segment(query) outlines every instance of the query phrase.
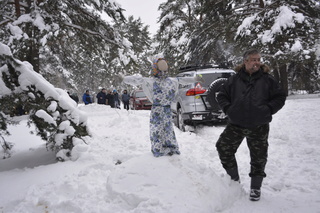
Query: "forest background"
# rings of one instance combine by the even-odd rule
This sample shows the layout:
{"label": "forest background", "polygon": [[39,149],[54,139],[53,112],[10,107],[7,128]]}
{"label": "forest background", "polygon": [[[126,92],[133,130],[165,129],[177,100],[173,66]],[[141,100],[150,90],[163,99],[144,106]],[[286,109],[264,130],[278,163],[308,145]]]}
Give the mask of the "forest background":
{"label": "forest background", "polygon": [[264,62],[272,68],[272,73],[289,93],[295,90],[304,90],[310,93],[319,92],[320,52],[320,5],[318,0],[297,0],[293,1],[273,0],[169,0],[159,5],[160,15],[158,19],[160,27],[154,35],[150,33],[149,28],[138,18],[131,16],[125,17],[120,4],[115,0],[79,0],[75,1],[63,0],[59,1],[49,0],[0,0],[0,42],[10,47],[14,57],[22,61],[29,61],[35,70],[56,87],[64,89],[82,95],[85,90],[97,91],[102,87],[122,90],[122,76],[137,73],[148,77],[150,69],[149,57],[155,54],[162,53],[169,62],[172,75],[178,72],[180,67],[188,65],[215,64],[232,68],[242,61],[242,53],[249,48],[257,48],[262,51]]}

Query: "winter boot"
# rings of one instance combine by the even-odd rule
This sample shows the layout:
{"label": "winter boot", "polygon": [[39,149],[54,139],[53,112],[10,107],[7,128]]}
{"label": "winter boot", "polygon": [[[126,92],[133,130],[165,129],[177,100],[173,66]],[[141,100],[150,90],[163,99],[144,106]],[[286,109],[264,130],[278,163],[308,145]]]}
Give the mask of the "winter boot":
{"label": "winter boot", "polygon": [[227,174],[230,175],[230,176],[232,180],[240,182],[238,170],[237,166],[236,168],[228,169],[226,169]]}
{"label": "winter boot", "polygon": [[250,191],[250,195],[249,199],[252,201],[259,201],[260,199],[261,194],[261,190],[259,189],[251,189]]}
{"label": "winter boot", "polygon": [[250,198],[248,198],[252,201],[259,201],[260,199],[261,193],[261,189],[260,189],[262,184],[263,178],[264,177],[252,177],[251,179],[251,183]]}

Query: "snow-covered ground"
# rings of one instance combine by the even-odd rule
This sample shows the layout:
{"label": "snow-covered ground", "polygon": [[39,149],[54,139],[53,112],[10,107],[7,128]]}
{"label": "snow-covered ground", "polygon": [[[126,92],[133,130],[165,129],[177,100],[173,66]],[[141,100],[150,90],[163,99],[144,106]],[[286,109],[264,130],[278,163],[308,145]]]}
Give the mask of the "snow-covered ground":
{"label": "snow-covered ground", "polygon": [[44,142],[34,135],[28,133],[33,130],[28,128],[25,120],[17,126],[10,126],[11,136],[5,138],[15,144],[11,159],[0,159],[0,212],[29,213],[45,212],[52,213],[116,213],[120,212],[149,213],[211,213],[216,212],[231,213],[235,212],[239,213],[260,212],[258,213],[302,212],[315,213],[320,211],[320,99],[319,95],[309,96],[303,95],[297,99],[289,97],[284,108],[275,115],[271,126],[269,142],[269,157],[266,169],[267,176],[263,183],[261,200],[257,202],[249,202],[248,195],[250,180],[248,176],[249,170],[249,154],[245,140],[239,149],[237,155],[242,184],[231,182],[221,166],[215,146],[217,140],[224,127],[211,127],[205,126],[197,129],[196,133],[184,132],[175,129],[181,152],[180,156],[154,158],[150,151],[148,124],[150,111],[133,111],[117,110],[95,104],[86,106],[80,105],[79,109],[86,112],[92,137],[87,139],[87,143],[76,147],[73,153],[79,157],[76,161],[56,162],[54,153],[45,149]]}

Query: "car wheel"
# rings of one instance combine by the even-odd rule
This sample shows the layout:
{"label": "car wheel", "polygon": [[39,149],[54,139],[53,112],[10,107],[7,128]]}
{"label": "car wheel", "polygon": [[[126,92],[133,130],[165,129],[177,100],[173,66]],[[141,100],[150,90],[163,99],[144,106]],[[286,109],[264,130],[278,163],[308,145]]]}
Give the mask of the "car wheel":
{"label": "car wheel", "polygon": [[210,104],[212,108],[213,111],[217,111],[221,109],[220,108],[216,99],[216,97],[219,91],[221,86],[225,83],[227,82],[227,78],[221,78],[212,82],[209,87],[207,93],[207,100]]}
{"label": "car wheel", "polygon": [[182,116],[182,109],[180,108],[178,109],[177,118],[177,123],[178,127],[181,131],[185,132],[185,126]]}

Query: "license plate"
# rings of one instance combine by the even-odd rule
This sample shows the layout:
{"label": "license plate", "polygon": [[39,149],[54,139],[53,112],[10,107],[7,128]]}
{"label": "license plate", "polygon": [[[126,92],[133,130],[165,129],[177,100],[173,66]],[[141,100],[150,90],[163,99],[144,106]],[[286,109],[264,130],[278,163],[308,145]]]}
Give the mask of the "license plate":
{"label": "license plate", "polygon": [[203,118],[203,116],[201,115],[193,115],[192,120],[202,120]]}

